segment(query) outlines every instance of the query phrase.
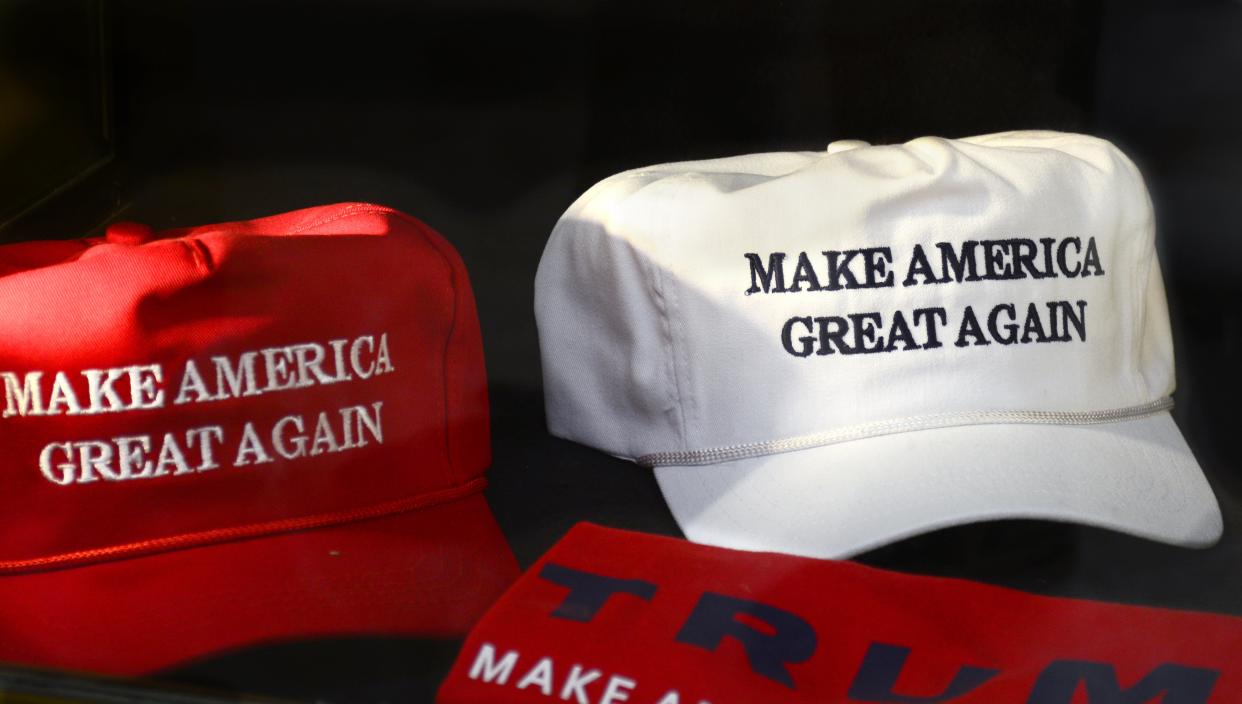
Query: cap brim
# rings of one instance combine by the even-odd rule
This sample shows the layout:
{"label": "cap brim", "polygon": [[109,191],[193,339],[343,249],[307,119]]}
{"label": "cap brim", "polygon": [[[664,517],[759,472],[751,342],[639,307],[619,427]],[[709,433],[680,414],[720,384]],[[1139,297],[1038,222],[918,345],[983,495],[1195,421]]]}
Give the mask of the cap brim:
{"label": "cap brim", "polygon": [[1176,545],[1204,548],[1221,536],[1222,520],[1215,496],[1168,412],[1134,420],[1096,425],[972,425],[885,435],[798,451],[706,466],[656,468],[656,477],[676,519],[688,538],[696,542],[741,549],[776,551],[825,558],[843,558],[917,534],[964,523],[1011,518],[1035,518],[1094,525]]}
{"label": "cap brim", "polygon": [[[518,575],[517,565],[480,493],[448,503],[370,520],[53,571],[0,577],[0,661],[118,674],[144,674],[221,652],[257,644],[327,636],[382,634],[435,637],[461,637]],[[117,520],[143,520],[143,516],[123,516]]]}

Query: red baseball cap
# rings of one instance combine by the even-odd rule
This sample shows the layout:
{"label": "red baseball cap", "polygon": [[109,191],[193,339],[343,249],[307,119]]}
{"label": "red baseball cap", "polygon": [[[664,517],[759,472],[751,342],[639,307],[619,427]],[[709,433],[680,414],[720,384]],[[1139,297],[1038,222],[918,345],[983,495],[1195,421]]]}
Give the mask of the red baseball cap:
{"label": "red baseball cap", "polygon": [[103,238],[0,246],[0,472],[8,511],[0,537],[0,661],[126,674],[147,673],[221,650],[261,643],[326,635],[403,634],[436,637],[461,636],[517,575],[517,565],[481,495],[490,455],[486,381],[475,305],[462,262],[449,244],[424,223],[376,204],[339,204],[259,219],[154,233],[139,224],[114,224]]}

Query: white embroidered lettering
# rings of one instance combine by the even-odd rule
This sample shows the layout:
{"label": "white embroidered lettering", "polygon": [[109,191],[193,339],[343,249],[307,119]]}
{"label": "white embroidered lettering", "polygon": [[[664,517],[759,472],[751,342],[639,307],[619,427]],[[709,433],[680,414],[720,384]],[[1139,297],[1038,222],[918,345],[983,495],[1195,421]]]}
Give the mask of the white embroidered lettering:
{"label": "white embroidered lettering", "polygon": [[247,396],[254,396],[262,393],[257,387],[255,379],[255,362],[258,356],[258,352],[246,352],[240,356],[237,366],[233,367],[227,357],[221,356],[213,356],[211,360],[216,369],[217,380],[216,395],[217,400]]}
{"label": "white embroidered lettering", "polygon": [[19,386],[17,374],[10,372],[4,372],[0,375],[4,380],[6,399],[6,404],[3,417],[35,415],[44,415],[41,381],[43,373],[39,371],[25,373]]}
{"label": "white embroidered lettering", "polygon": [[636,681],[626,677],[618,675],[613,675],[609,680],[608,684],[600,700],[600,704],[612,704],[616,702],[624,702],[629,700],[629,695],[637,685]]}
{"label": "white embroidered lettering", "polygon": [[163,476],[168,474],[168,466],[174,467],[173,475],[180,475],[189,473],[193,471],[188,464],[177,440],[173,433],[165,433],[153,476]]}
{"label": "white embroidered lettering", "polygon": [[333,361],[337,376],[332,379],[333,382],[340,382],[352,380],[352,379],[345,361],[345,348],[349,341],[348,339],[337,339],[329,341],[329,344],[333,351]]}
{"label": "white embroidered lettering", "polygon": [[355,448],[361,446],[354,442],[353,429],[356,422],[353,417],[355,413],[354,409],[350,407],[341,408],[339,412],[342,418],[343,441],[340,447],[342,450]]}
{"label": "white embroidered lettering", "polygon": [[377,350],[376,363],[376,374],[389,373],[395,371],[391,362],[388,349],[387,333],[382,333],[380,339]]}
{"label": "white embroidered lettering", "polygon": [[353,371],[355,375],[362,379],[366,379],[370,377],[374,374],[376,365],[373,359],[369,366],[363,366],[362,359],[361,350],[364,343],[369,349],[368,354],[374,351],[374,342],[372,337],[368,335],[357,338],[351,346],[350,353],[350,359]]}
{"label": "white embroidered lettering", "polygon": [[197,403],[215,400],[208,389],[204,380],[194,360],[188,359],[185,365],[178,393],[174,401],[175,406],[187,403]]}
{"label": "white embroidered lettering", "polygon": [[517,683],[516,688],[521,690],[531,686],[537,686],[544,696],[552,697],[553,685],[553,663],[551,658],[545,657],[539,660],[533,668]]}
{"label": "white embroidered lettering", "polygon": [[[669,691],[655,703],[657,704],[681,704],[682,702],[678,690],[674,689]],[[699,700],[697,704],[711,704],[711,702],[707,700]]]}
{"label": "white embroidered lettering", "polygon": [[338,444],[330,424],[328,414],[321,412],[318,417],[309,455],[314,456],[327,452],[338,452],[342,449]]}
{"label": "white embroidered lettering", "polygon": [[186,434],[188,447],[193,448],[197,445],[199,449],[201,461],[195,470],[200,472],[218,468],[220,466],[215,460],[214,449],[212,444],[213,438],[216,443],[223,443],[224,432],[222,426],[207,426],[189,430]]}
{"label": "white embroidered lettering", "polygon": [[363,447],[367,445],[364,429],[369,430],[373,439],[379,444],[383,443],[381,412],[383,401],[371,404],[375,416],[369,415],[366,407],[362,406],[351,407],[352,414],[357,422],[355,432],[357,439],[355,447]]}
{"label": "white embroidered lettering", "polygon": [[507,651],[499,661],[495,660],[496,648],[491,643],[483,643],[468,673],[469,678],[473,680],[481,680],[486,683],[492,683],[503,685],[507,684],[509,678],[516,665],[519,655],[517,651]]}
{"label": "white embroidered lettering", "polygon": [[159,409],[164,406],[165,392],[160,386],[163,382],[162,369],[159,365],[130,366],[127,371],[129,376],[131,392],[131,403],[128,409],[135,410]]}
{"label": "white embroidered lettering", "polygon": [[55,376],[47,409],[47,415],[55,415],[63,412],[67,415],[76,415],[81,413],[81,406],[65,372],[61,371]]}
{"label": "white embroidered lettering", "polygon": [[[72,461],[72,446],[68,443],[50,443],[44,447],[40,454],[39,467],[43,476],[53,483],[63,486],[73,483],[76,464]],[[53,456],[57,452],[64,458],[58,463],[54,463]]]}
{"label": "white embroidered lettering", "polygon": [[126,370],[122,367],[104,370],[90,369],[82,371],[88,382],[88,393],[89,405],[84,412],[89,414],[104,413],[125,410],[126,405],[112,385],[125,375]]}
{"label": "white embroidered lettering", "polygon": [[[305,428],[301,416],[286,416],[278,421],[272,429],[272,440],[273,446],[278,454],[285,459],[294,459],[304,456],[307,450],[307,439],[303,433]],[[286,443],[285,428],[291,424],[299,434],[292,437],[294,449],[290,450]]]}
{"label": "white embroidered lettering", "polygon": [[560,699],[568,701],[572,695],[577,704],[591,704],[590,698],[585,690],[586,686],[603,676],[601,671],[593,669],[584,671],[582,666],[575,664],[566,678],[560,693]]}
{"label": "white embroidered lettering", "polygon": [[152,477],[153,464],[147,456],[151,451],[151,443],[150,436],[117,437],[112,439],[117,448],[118,466],[118,479],[124,480]]}
{"label": "white embroidered lettering", "polygon": [[166,371],[160,364],[150,364],[84,369],[78,372],[56,371],[0,372],[5,399],[0,418],[54,415],[89,415],[164,408],[170,397],[174,406],[256,396],[267,393],[368,378],[395,371],[386,331],[377,335],[333,339],[324,344],[311,342],[247,351],[233,357],[220,355],[210,357],[214,376],[195,359],[186,359],[179,370],[169,374],[180,383],[172,390],[165,390]]}
{"label": "white embroidered lettering", "polygon": [[85,441],[74,443],[79,455],[79,474],[77,482],[81,484],[93,482],[97,480],[92,471],[96,471],[106,480],[116,480],[120,477],[113,471],[110,465],[113,458],[113,450],[110,444],[98,441]]}
{"label": "white embroidered lettering", "polygon": [[335,380],[323,372],[322,367],[324,356],[324,350],[320,345],[311,343],[294,346],[293,350],[296,360],[297,371],[296,375],[298,380],[296,386],[300,388],[312,386],[316,383],[331,383]]}
{"label": "white embroidered lettering", "polygon": [[297,381],[297,374],[288,367],[294,361],[292,355],[293,347],[270,348],[262,350],[267,377],[267,383],[264,392],[285,390],[295,388]]}
{"label": "white embroidered lettering", "polygon": [[247,422],[243,429],[241,442],[233,465],[238,467],[248,465],[252,463],[259,464],[269,463],[275,460],[267,452],[254,428],[253,423]]}

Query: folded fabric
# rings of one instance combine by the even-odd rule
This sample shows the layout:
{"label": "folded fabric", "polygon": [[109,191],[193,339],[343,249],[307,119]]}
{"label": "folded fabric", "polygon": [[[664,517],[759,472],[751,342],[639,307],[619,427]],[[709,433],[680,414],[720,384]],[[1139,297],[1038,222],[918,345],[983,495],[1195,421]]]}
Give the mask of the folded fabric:
{"label": "folded fabric", "polygon": [[685,541],[579,524],[522,576],[474,628],[438,696],[440,704],[566,702],[582,704],[727,704],[739,702],[920,702],[1064,704],[1200,704],[1234,702],[1242,699],[1242,618],[1039,596],[966,581],[892,573],[846,562],[716,548]]}

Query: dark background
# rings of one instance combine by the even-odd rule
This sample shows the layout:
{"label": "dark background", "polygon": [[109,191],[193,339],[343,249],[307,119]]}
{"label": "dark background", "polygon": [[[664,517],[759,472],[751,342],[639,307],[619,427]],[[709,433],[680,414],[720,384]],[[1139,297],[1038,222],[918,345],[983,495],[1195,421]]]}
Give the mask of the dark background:
{"label": "dark background", "polygon": [[[312,2],[59,2],[5,2],[0,13],[1,63],[15,77],[50,63],[54,70],[34,86],[71,96],[57,76],[108,86],[101,115],[67,97],[48,99],[87,127],[79,153],[112,158],[0,230],[4,241],[97,235],[112,219],[139,220],[160,228],[261,216],[317,204],[358,199],[391,205],[427,221],[456,245],[471,272],[488,356],[495,458],[488,497],[522,564],[528,564],[578,520],[678,536],[650,472],[547,435],[543,423],[539,357],[532,309],[533,275],[546,238],[560,213],[587,187],[610,173],[647,164],[761,151],[821,149],[837,138],[893,143],[928,134],[953,137],[1028,127],[1087,132],[1112,139],[1140,164],[1153,192],[1178,354],[1177,420],[1217,492],[1225,517],[1225,538],[1208,551],[1178,549],[1089,528],[1019,521],[960,527],[909,540],[862,557],[869,564],[915,572],[960,576],[1042,593],[1242,614],[1242,452],[1238,406],[1242,398],[1242,227],[1242,3],[1222,0],[1156,2],[931,0],[806,1],[483,0]],[[161,676],[174,682],[325,700],[427,700],[458,645],[394,638],[281,644],[210,657]],[[6,174],[46,174],[49,149],[0,151]],[[101,15],[104,40],[85,61],[71,37],[90,37],[92,12]],[[45,32],[14,31],[33,22]]]}

